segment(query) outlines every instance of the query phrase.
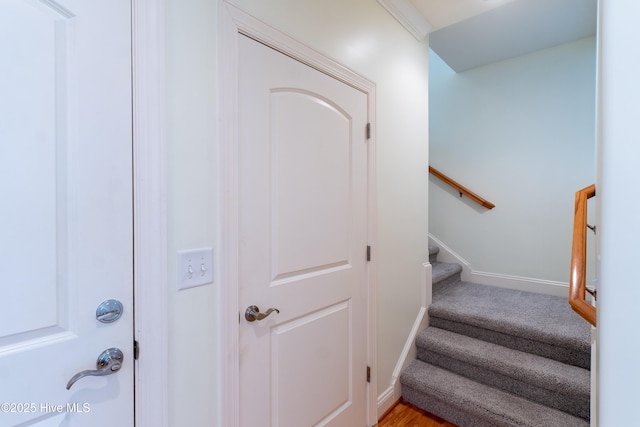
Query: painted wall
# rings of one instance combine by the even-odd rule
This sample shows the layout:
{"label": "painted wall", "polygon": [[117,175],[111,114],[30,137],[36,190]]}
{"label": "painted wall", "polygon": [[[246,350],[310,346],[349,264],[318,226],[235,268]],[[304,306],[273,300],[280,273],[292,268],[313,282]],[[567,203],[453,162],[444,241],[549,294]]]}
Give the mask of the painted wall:
{"label": "painted wall", "polygon": [[[232,0],[233,4],[370,79],[377,84],[377,115],[374,130],[377,142],[378,242],[372,251],[377,263],[378,326],[378,368],[377,375],[379,394],[390,387],[392,373],[421,305],[423,263],[427,260],[428,124],[428,48],[426,42],[418,43],[378,3],[368,0],[273,0]],[[221,326],[215,311],[220,305],[219,284],[176,292],[174,259],[177,250],[215,245],[218,234],[217,203],[221,196],[216,190],[216,160],[219,147],[216,125],[216,21],[219,11],[216,0],[165,0],[166,10],[167,115],[169,304],[170,332],[169,425],[214,426],[222,399],[217,369]]]}
{"label": "painted wall", "polygon": [[640,350],[640,335],[637,330],[640,322],[638,274],[635,269],[640,238],[640,200],[635,196],[640,181],[638,131],[638,113],[640,109],[640,58],[633,54],[639,34],[637,23],[640,18],[640,3],[621,0],[600,2],[601,47],[600,102],[600,145],[598,194],[596,198],[600,204],[600,244],[601,264],[598,294],[598,381],[599,387],[597,424],[602,427],[640,425],[640,413],[637,409],[639,396],[640,372],[637,355]]}
{"label": "painted wall", "polygon": [[428,52],[426,42],[419,43],[411,36],[377,3],[369,0],[306,0],[281,0],[266,2],[259,0],[231,0],[234,5],[368,78],[376,83],[377,99],[376,135],[377,143],[378,227],[378,244],[372,251],[378,262],[377,288],[378,298],[378,364],[377,377],[379,394],[389,387],[392,373],[420,307],[422,292],[422,265],[427,259],[427,204],[428,178],[425,170],[428,160]]}
{"label": "painted wall", "polygon": [[168,242],[168,251],[169,381],[168,393],[169,407],[168,426],[214,426],[219,415],[220,394],[218,381],[219,345],[218,307],[220,283],[178,291],[176,276],[176,252],[182,250],[216,246],[218,221],[217,214],[217,157],[216,26],[217,6],[214,0],[166,0],[166,94]]}
{"label": "painted wall", "polygon": [[[424,259],[427,182],[423,167],[427,160],[427,107],[421,95],[426,93],[426,48],[412,40],[372,2],[306,1],[304,10],[294,1],[278,1],[291,12],[263,11],[260,0],[239,0],[235,3],[254,10],[260,17],[290,32],[378,83],[378,124],[379,246],[377,253],[379,264],[379,388],[383,390],[419,305],[420,293],[418,287],[420,266]],[[169,425],[216,426],[221,399],[217,377],[219,325],[214,309],[219,306],[217,285],[176,292],[174,258],[177,250],[214,245],[217,239],[216,159],[218,144],[216,133],[216,2],[212,0],[165,0],[166,11],[167,97],[168,224],[170,348]],[[601,351],[599,365],[601,406],[599,414],[600,425],[634,425],[640,423],[635,406],[640,375],[633,357],[640,348],[635,327],[640,321],[640,313],[630,305],[640,299],[633,270],[619,267],[633,264],[640,233],[637,220],[638,198],[629,197],[640,177],[634,162],[640,155],[629,136],[637,133],[640,64],[637,56],[627,54],[635,49],[634,40],[627,35],[637,33],[640,5],[622,0],[611,0],[605,4],[603,31],[608,37],[604,49],[603,94],[609,100],[603,103],[602,194],[602,228],[609,237],[601,242],[602,262],[599,315]],[[511,178],[480,167],[482,174],[470,173],[469,186],[474,187],[476,180],[504,182]],[[479,187],[499,207],[511,198],[487,186]],[[488,121],[491,117],[483,103],[474,111]],[[567,174],[556,166],[540,169],[550,175]],[[466,73],[457,78],[471,83],[480,78]],[[290,13],[304,20],[304,25],[287,21]],[[544,107],[565,114],[555,103],[545,102]],[[517,120],[502,110],[502,124]],[[521,141],[520,132],[502,143]],[[484,96],[489,106],[492,96],[488,85]],[[564,83],[572,87],[578,79],[577,74]],[[535,221],[530,228],[544,233]],[[488,214],[475,214],[484,221]],[[431,191],[438,191],[437,185],[431,184]],[[553,57],[562,64],[563,57]],[[354,22],[348,25],[347,14]],[[473,153],[482,154],[479,146]]]}
{"label": "painted wall", "polygon": [[432,51],[430,67],[430,164],[496,205],[495,209],[489,211],[469,201],[434,177],[430,178],[429,232],[469,262],[474,271],[568,283],[572,232],[574,193],[595,181],[595,38],[588,38],[523,56],[456,74]]}

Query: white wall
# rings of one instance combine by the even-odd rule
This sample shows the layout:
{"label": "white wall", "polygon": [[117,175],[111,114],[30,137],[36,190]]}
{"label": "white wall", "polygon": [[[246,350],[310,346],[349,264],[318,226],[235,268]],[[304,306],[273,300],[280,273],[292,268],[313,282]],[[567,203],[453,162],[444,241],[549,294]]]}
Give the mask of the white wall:
{"label": "white wall", "polygon": [[166,0],[166,86],[167,130],[168,247],[169,384],[168,390],[169,410],[168,426],[212,426],[219,415],[218,352],[219,345],[218,302],[219,279],[212,285],[177,291],[175,261],[178,250],[215,246],[218,231],[216,178],[217,148],[216,72],[216,26],[217,6],[214,0]]}
{"label": "white wall", "polygon": [[[238,4],[255,11],[257,15],[378,82],[378,121],[379,249],[379,363],[378,378],[381,391],[385,386],[420,301],[419,280],[421,262],[425,259],[426,203],[427,119],[426,95],[426,46],[415,43],[371,1],[307,1],[304,8],[294,0],[276,2],[292,14],[267,9],[260,0],[236,0]],[[179,249],[214,245],[217,238],[216,158],[218,143],[216,136],[216,2],[212,0],[166,0],[167,74],[168,225],[170,346],[169,425],[216,426],[222,398],[217,377],[219,328],[214,310],[219,307],[217,285],[175,292],[173,257]],[[631,197],[640,178],[637,163],[639,146],[627,136],[637,134],[640,64],[633,54],[635,43],[627,34],[636,34],[640,4],[619,0],[605,2],[604,31],[609,39],[604,48],[604,96],[610,100],[603,107],[605,119],[603,158],[603,191],[602,233],[610,236],[602,241],[602,284],[599,297],[601,398],[600,425],[639,425],[636,403],[640,373],[633,357],[640,349],[636,328],[640,321],[640,312],[629,305],[640,299],[635,272],[625,267],[634,265],[637,243],[640,239],[638,199]],[[486,192],[499,207],[512,198]],[[487,172],[480,173],[471,175],[470,187]],[[401,64],[413,72],[402,71]],[[504,143],[521,140],[514,137]],[[551,169],[553,175],[564,172]],[[544,103],[552,109],[555,103]]]}
{"label": "white wall", "polygon": [[640,311],[638,305],[640,289],[636,267],[640,237],[640,199],[636,197],[640,174],[639,166],[640,152],[638,120],[640,109],[640,58],[634,54],[640,34],[637,23],[640,18],[640,3],[621,0],[600,1],[601,17],[601,56],[600,93],[601,131],[598,194],[596,198],[600,204],[600,242],[601,264],[598,294],[598,381],[599,387],[598,426],[640,426],[640,414],[638,407],[640,372],[638,357],[640,350]]}
{"label": "white wall", "polygon": [[496,208],[489,211],[469,201],[434,177],[430,178],[429,232],[468,261],[473,270],[495,274],[560,282],[568,282],[572,231],[574,192],[595,182],[595,38],[588,38],[528,55],[455,74],[433,51],[430,64],[430,164],[495,204]]}
{"label": "white wall", "polygon": [[378,244],[372,251],[378,262],[377,290],[378,294],[378,368],[377,372],[378,392],[381,393],[390,386],[391,375],[420,307],[421,299],[422,264],[427,260],[427,202],[428,181],[426,170],[428,159],[428,54],[426,42],[420,43],[413,38],[377,3],[369,0],[306,0],[280,0],[267,2],[260,0],[231,0],[234,5],[368,78],[376,83],[377,99],[377,126]]}
{"label": "white wall", "polygon": [[[233,4],[370,79],[377,84],[377,119],[376,124],[378,183],[378,242],[372,251],[378,265],[378,365],[377,376],[379,393],[389,388],[392,373],[421,305],[423,263],[427,260],[428,122],[427,42],[419,43],[375,2],[368,0],[273,0],[232,0]],[[166,0],[167,71],[168,225],[170,348],[169,425],[211,426],[216,424],[224,398],[220,393],[217,368],[219,360],[220,324],[215,311],[221,309],[218,292],[223,283],[182,291],[175,291],[175,251],[204,246],[214,246],[218,235],[217,203],[222,196],[216,190],[216,166],[219,144],[216,134],[216,20],[219,12],[216,0]]]}

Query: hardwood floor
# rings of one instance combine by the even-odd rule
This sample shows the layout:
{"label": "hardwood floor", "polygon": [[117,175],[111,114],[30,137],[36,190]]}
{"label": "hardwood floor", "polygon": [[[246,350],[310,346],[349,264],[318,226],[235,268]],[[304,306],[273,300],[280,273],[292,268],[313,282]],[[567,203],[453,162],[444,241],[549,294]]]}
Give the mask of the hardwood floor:
{"label": "hardwood floor", "polygon": [[434,415],[428,413],[408,403],[401,400],[385,414],[376,427],[456,427],[455,425],[444,420]]}

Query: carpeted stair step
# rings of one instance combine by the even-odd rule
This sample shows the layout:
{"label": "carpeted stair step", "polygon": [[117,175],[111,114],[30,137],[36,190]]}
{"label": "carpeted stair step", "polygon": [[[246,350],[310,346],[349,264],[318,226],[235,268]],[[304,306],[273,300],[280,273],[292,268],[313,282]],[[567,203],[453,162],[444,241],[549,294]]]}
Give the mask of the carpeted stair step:
{"label": "carpeted stair step", "polygon": [[437,256],[440,250],[438,246],[430,245],[428,246],[429,258],[429,262],[432,264],[437,261]]}
{"label": "carpeted stair step", "polygon": [[458,281],[444,285],[435,285],[433,291],[433,301],[428,310],[431,326],[443,329],[517,350],[553,359],[568,364],[590,369],[590,326],[572,311],[566,299],[552,296]]}
{"label": "carpeted stair step", "polygon": [[461,279],[462,266],[457,263],[447,263],[438,261],[437,257],[440,250],[438,246],[430,246],[428,247],[429,251],[429,261],[432,266],[432,285],[444,285],[457,282]]}
{"label": "carpeted stair step", "polygon": [[589,422],[561,411],[525,399],[474,381],[451,372],[415,359],[401,374],[402,394],[404,400],[425,410],[456,424],[461,427],[588,427]]}
{"label": "carpeted stair step", "polygon": [[461,277],[462,268],[459,264],[455,263],[446,263],[437,261],[432,264],[432,284],[435,285],[443,286],[460,281]]}
{"label": "carpeted stair step", "polygon": [[437,261],[437,256],[439,252],[439,248],[436,246],[429,246],[429,257],[432,268],[432,285],[436,285],[445,286],[450,283],[455,283],[461,279],[462,265],[455,263],[448,263]]}
{"label": "carpeted stair step", "polygon": [[434,327],[429,327],[417,335],[416,342],[418,359],[438,367],[443,368],[473,380],[588,420],[590,411],[590,372],[582,368],[568,365],[546,358],[522,352]]}

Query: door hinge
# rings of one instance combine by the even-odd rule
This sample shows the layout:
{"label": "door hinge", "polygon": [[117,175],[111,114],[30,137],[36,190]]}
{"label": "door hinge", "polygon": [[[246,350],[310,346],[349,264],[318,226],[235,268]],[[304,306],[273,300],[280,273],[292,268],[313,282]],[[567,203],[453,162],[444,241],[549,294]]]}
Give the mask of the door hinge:
{"label": "door hinge", "polygon": [[133,352],[134,360],[138,360],[139,356],[139,345],[137,340],[134,340],[133,345]]}
{"label": "door hinge", "polygon": [[371,138],[371,124],[369,123],[367,123],[365,131],[367,141],[368,140]]}
{"label": "door hinge", "polygon": [[371,368],[368,366],[367,365],[366,372],[366,377],[367,383],[370,383],[371,381]]}
{"label": "door hinge", "polygon": [[371,247],[369,244],[366,249],[366,261],[371,261]]}

